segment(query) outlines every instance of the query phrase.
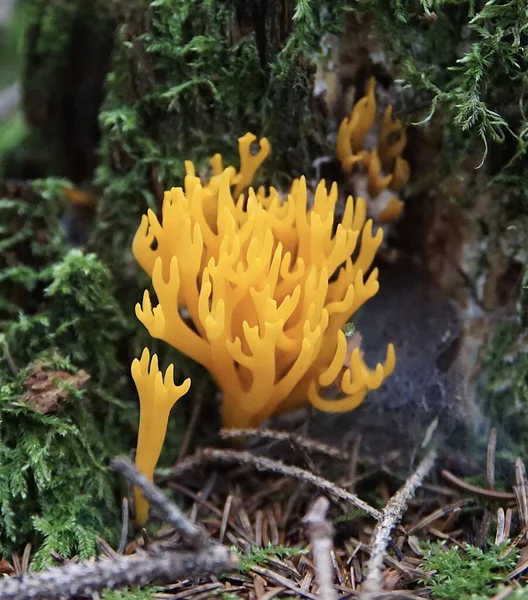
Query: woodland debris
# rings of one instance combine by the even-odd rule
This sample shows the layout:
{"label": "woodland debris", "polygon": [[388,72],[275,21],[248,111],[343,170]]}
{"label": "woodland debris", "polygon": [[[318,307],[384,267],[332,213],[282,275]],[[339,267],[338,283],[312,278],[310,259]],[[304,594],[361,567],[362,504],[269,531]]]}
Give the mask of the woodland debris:
{"label": "woodland debris", "polygon": [[336,458],[342,460],[349,460],[349,455],[339,448],[290,432],[262,428],[257,429],[250,428],[246,429],[221,429],[220,436],[226,440],[249,437],[253,437],[266,440],[283,441],[289,442],[294,449],[302,449],[322,454],[332,458]]}
{"label": "woodland debris", "polygon": [[313,557],[316,569],[316,577],[319,588],[318,595],[321,600],[333,600],[337,597],[335,591],[333,584],[333,569],[331,552],[333,547],[333,528],[331,523],[327,520],[326,516],[329,506],[329,502],[327,498],[323,497],[319,497],[310,508],[303,520],[303,522],[308,531],[311,543]]}
{"label": "woodland debris", "polygon": [[22,395],[21,400],[42,414],[57,412],[70,397],[73,389],[78,390],[90,379],[90,375],[82,369],[74,374],[69,373],[63,370],[54,370],[50,369],[41,361],[35,361],[31,366],[29,374],[23,384],[27,391]]}
{"label": "woodland debris", "polygon": [[405,483],[390,500],[382,511],[382,517],[376,527],[371,544],[371,555],[368,562],[366,579],[362,586],[362,599],[369,600],[376,598],[381,589],[383,561],[390,538],[391,532],[400,520],[416,490],[434,466],[437,456],[437,451],[431,449]]}
{"label": "woodland debris", "polygon": [[11,576],[0,580],[0,597],[4,600],[43,600],[54,597],[66,600],[80,595],[89,596],[99,591],[134,585],[143,586],[151,582],[166,583],[187,577],[191,578],[215,574],[235,569],[239,563],[229,548],[214,541],[199,526],[192,522],[174,505],[165,499],[164,494],[139,473],[127,458],[119,458],[113,461],[113,467],[121,473],[132,483],[139,486],[154,508],[173,525],[187,547],[170,539],[162,543],[148,545],[147,549],[130,556],[125,556],[110,552],[113,557],[91,561],[72,562],[40,572]]}
{"label": "woodland debris", "polygon": [[189,459],[189,463],[185,460],[175,465],[172,472],[172,476],[177,476],[188,469],[189,465],[195,466],[208,463],[235,463],[254,466],[258,471],[269,471],[305,481],[341,500],[348,502],[376,520],[380,520],[381,513],[354,494],[347,491],[330,481],[316,475],[309,471],[274,460],[254,455],[249,452],[232,450],[220,450],[212,448],[205,448]]}
{"label": "woodland debris", "polygon": [[444,469],[441,472],[442,477],[458,488],[473,494],[497,500],[515,500],[515,493],[502,492],[490,489],[482,488],[468,483],[459,478],[449,471]]}

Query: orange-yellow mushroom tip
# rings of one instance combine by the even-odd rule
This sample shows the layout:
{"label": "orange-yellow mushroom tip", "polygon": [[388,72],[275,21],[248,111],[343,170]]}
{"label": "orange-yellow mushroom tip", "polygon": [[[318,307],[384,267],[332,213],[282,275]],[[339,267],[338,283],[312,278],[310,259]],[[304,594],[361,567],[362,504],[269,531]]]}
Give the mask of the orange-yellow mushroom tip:
{"label": "orange-yellow mushroom tip", "polygon": [[[392,374],[396,365],[396,356],[394,346],[391,342],[388,346],[384,364],[377,363],[375,370],[370,370],[364,362],[359,348],[354,348],[351,357],[351,367],[347,368],[343,376],[343,389],[347,395],[338,399],[326,398],[320,395],[315,380],[309,385],[308,398],[313,407],[323,412],[336,413],[348,412],[358,407],[363,401],[368,391],[378,388],[384,380]],[[321,383],[321,377],[318,382]]]}
{"label": "orange-yellow mushroom tip", "polygon": [[[188,392],[192,381],[188,378],[180,385],[175,385],[173,379],[174,366],[170,365],[167,369],[164,377],[158,366],[158,357],[154,354],[151,359],[149,351],[145,348],[140,359],[135,359],[132,364],[131,371],[138,392],[140,403],[140,418],[136,456],[136,465],[139,471],[152,481],[154,470],[159,458],[166,433],[170,411],[176,402]],[[136,517],[136,522],[140,524],[146,521],[148,514],[148,504],[139,490],[134,490]]]}
{"label": "orange-yellow mushroom tip", "polygon": [[[399,120],[393,118],[391,104],[387,107],[379,124],[376,144],[372,145],[365,140],[371,140],[372,135],[367,136],[367,132],[374,133],[376,118],[375,78],[371,77],[367,83],[365,95],[354,106],[349,117],[344,118],[338,130],[336,145],[336,156],[344,173],[354,176],[361,175],[366,171],[366,180],[369,199],[374,202],[387,189],[397,193],[404,188],[410,176],[410,165],[400,156],[405,148],[407,139],[405,127]],[[403,202],[394,196],[377,218],[383,223],[395,220],[403,211]],[[376,207],[373,212],[379,213]]]}
{"label": "orange-yellow mushroom tip", "polygon": [[382,223],[386,223],[391,222],[397,219],[401,214],[405,203],[394,196],[391,196],[387,205],[380,214],[379,219]]}

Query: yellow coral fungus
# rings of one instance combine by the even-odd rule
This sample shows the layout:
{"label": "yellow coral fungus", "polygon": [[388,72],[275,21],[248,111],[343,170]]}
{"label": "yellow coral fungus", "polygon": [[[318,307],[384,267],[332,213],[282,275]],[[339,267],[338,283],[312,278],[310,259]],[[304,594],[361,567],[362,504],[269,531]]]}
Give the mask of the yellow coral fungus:
{"label": "yellow coral fungus", "polygon": [[[310,200],[304,177],[294,181],[285,199],[274,189],[242,192],[269,151],[268,141],[260,140],[260,152],[253,156],[249,147],[255,136],[248,134],[239,140],[241,169],[239,173],[231,166],[223,170],[219,154],[212,159],[213,177],[202,184],[191,163],[186,163],[185,186],[165,192],[161,223],[151,210],[143,218],[133,243],[133,255],[151,277],[158,304],[152,307],[149,291],[145,291],[142,303],[136,306],[136,315],[152,336],[164,340],[208,369],[222,391],[222,419],[225,427],[254,427],[274,413],[295,409],[308,400],[319,409],[330,412],[348,410],[360,404],[368,390],[377,388],[396,366],[393,346],[389,345],[385,364],[369,371],[359,351],[350,357],[350,366],[342,371],[347,347],[341,329],[359,307],[378,292],[377,268],[368,273],[383,236],[381,229],[373,236],[371,220],[367,221],[365,200],[348,198],[340,224],[334,223],[338,189],[334,183],[329,192],[321,181]],[[346,397],[333,400],[320,391],[339,380]]]}
{"label": "yellow coral fungus", "polygon": [[[153,355],[151,361],[149,351],[145,347],[140,360],[135,359],[132,364],[131,372],[137,389],[140,401],[140,418],[136,458],[136,463],[138,470],[152,480],[155,467],[159,458],[166,433],[169,414],[175,403],[189,390],[191,383],[190,378],[186,379],[182,385],[176,386],[173,381],[174,366],[170,365],[163,376],[158,367],[157,355]],[[142,523],[146,520],[148,512],[148,504],[139,489],[134,490],[137,523]]]}
{"label": "yellow coral fungus", "polygon": [[371,78],[367,84],[365,96],[356,103],[349,117],[344,119],[339,128],[336,146],[336,155],[345,173],[358,173],[357,168],[362,164],[366,177],[366,185],[359,185],[359,191],[370,199],[368,204],[369,214],[382,222],[387,222],[399,217],[403,208],[403,202],[396,196],[405,186],[410,176],[410,169],[408,163],[401,156],[406,144],[406,131],[401,121],[392,119],[392,105],[388,106],[378,126],[377,140],[374,144],[371,138],[367,144],[368,133],[376,127],[376,116],[375,79]]}

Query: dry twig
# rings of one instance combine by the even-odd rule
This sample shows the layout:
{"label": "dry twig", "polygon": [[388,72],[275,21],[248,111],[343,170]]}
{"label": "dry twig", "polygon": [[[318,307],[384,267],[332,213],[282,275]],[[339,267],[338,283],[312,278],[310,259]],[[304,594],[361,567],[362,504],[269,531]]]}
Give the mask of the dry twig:
{"label": "dry twig", "polygon": [[261,566],[251,566],[251,571],[264,577],[274,580],[282,586],[292,591],[297,595],[312,600],[318,600],[315,595],[302,589],[302,588],[291,580],[276,572]]}
{"label": "dry twig", "polygon": [[518,508],[519,518],[523,531],[528,527],[528,482],[525,465],[520,457],[516,459],[515,467],[516,483],[514,486],[514,495],[516,499]]}
{"label": "dry twig", "polygon": [[[381,512],[371,506],[360,498],[329,481],[310,472],[295,466],[287,465],[282,462],[254,455],[249,452],[232,450],[221,450],[210,448],[204,448],[189,460],[184,461],[173,468],[172,475],[178,475],[188,468],[189,464],[196,468],[209,462],[216,463],[234,463],[254,466],[258,471],[268,471],[305,481],[341,500],[347,501],[376,520],[380,520]],[[182,468],[183,463],[187,463],[184,469]]]}
{"label": "dry twig", "polygon": [[407,528],[408,535],[411,535],[423,528],[427,527],[436,521],[441,518],[458,512],[465,506],[473,501],[470,499],[464,499],[439,508],[430,514],[427,515],[411,526]]}
{"label": "dry twig", "polygon": [[316,577],[319,589],[318,596],[321,600],[334,600],[336,596],[335,590],[333,584],[333,570],[332,566],[331,553],[333,546],[333,528],[330,522],[325,518],[329,507],[329,502],[327,498],[323,497],[319,497],[310,508],[303,520],[303,522],[307,529],[312,548],[312,552],[316,570]]}
{"label": "dry twig", "polygon": [[163,492],[151,483],[143,474],[139,473],[128,457],[120,457],[111,461],[112,468],[120,473],[132,484],[138,486],[141,490],[145,498],[158,515],[172,525],[186,543],[194,548],[201,548],[208,546],[212,543],[206,531],[188,519],[176,505],[169,501]]}
{"label": "dry twig", "polygon": [[128,458],[118,458],[113,461],[112,466],[126,477],[133,485],[138,485],[156,510],[167,519],[180,534],[182,539],[194,549],[190,551],[177,550],[173,545],[150,545],[147,551],[131,556],[122,556],[105,547],[105,554],[111,558],[94,561],[73,562],[41,572],[4,578],[0,582],[0,599],[5,600],[42,600],[53,597],[68,599],[77,596],[91,596],[99,590],[135,585],[143,586],[151,582],[169,582],[186,577],[195,577],[228,571],[236,567],[238,562],[229,549],[211,540],[205,531],[187,519],[180,510],[166,499],[163,493],[138,472]]}
{"label": "dry twig", "polygon": [[497,438],[496,429],[492,428],[490,431],[489,436],[487,450],[487,455],[486,470],[488,489],[493,490],[495,486],[495,468],[496,446],[496,442]]}
{"label": "dry twig", "polygon": [[382,566],[392,530],[401,519],[410,499],[414,496],[415,491],[432,468],[437,458],[436,450],[432,449],[427,454],[415,471],[407,480],[404,485],[389,501],[382,512],[382,518],[375,528],[371,545],[371,555],[367,565],[367,575],[362,587],[362,596],[365,600],[376,598],[381,589],[382,573]]}
{"label": "dry twig", "polygon": [[447,470],[442,470],[441,473],[442,477],[458,488],[470,493],[497,500],[515,500],[515,494],[482,488],[468,483],[462,480],[449,471]]}
{"label": "dry twig", "polygon": [[128,497],[124,497],[122,503],[122,513],[121,511],[122,526],[120,540],[118,548],[118,553],[122,554],[125,550],[127,542],[128,536],[129,512],[129,502]]}
{"label": "dry twig", "polygon": [[120,556],[115,559],[106,559],[93,562],[83,561],[76,564],[68,564],[62,567],[54,567],[42,572],[33,573],[29,575],[8,577],[0,580],[0,599],[5,600],[45,600],[51,598],[69,599],[78,596],[89,596],[95,591],[133,585],[144,586],[152,581],[169,582],[186,577],[196,577],[229,570],[237,566],[228,547],[218,545],[195,552],[185,552],[169,551],[144,553],[131,556]]}
{"label": "dry twig", "polygon": [[243,437],[256,437],[260,439],[269,439],[277,441],[288,441],[292,446],[319,453],[332,458],[336,458],[342,460],[349,460],[349,455],[336,447],[289,432],[279,431],[268,429],[223,429],[220,433],[221,439],[235,439]]}

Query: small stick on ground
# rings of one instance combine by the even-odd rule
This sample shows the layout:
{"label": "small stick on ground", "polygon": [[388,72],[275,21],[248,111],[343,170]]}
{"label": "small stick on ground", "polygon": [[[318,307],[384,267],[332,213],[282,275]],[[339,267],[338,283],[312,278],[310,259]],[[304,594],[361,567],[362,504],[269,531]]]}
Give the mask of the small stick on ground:
{"label": "small stick on ground", "polygon": [[235,439],[243,437],[256,437],[260,439],[269,439],[277,441],[288,441],[292,446],[302,448],[313,452],[317,452],[324,455],[342,460],[348,460],[350,455],[336,447],[313,440],[300,435],[288,432],[265,429],[224,429],[219,432],[222,439]]}
{"label": "small stick on ground", "polygon": [[502,492],[479,487],[468,483],[459,478],[449,471],[444,469],[441,472],[442,477],[458,488],[470,493],[488,498],[499,500],[514,500],[516,497],[514,493]]}
{"label": "small stick on ground", "polygon": [[228,571],[236,567],[236,562],[228,547],[216,544],[199,551],[185,552],[169,551],[123,556],[113,559],[105,559],[94,562],[84,561],[75,564],[69,563],[62,567],[54,567],[44,571],[18,577],[6,577],[0,581],[0,599],[5,600],[45,600],[52,598],[70,599],[79,596],[90,596],[98,590],[111,589],[132,585],[144,586],[153,581],[169,583],[183,578],[196,577]]}
{"label": "small stick on ground", "polygon": [[528,527],[528,482],[525,465],[520,457],[517,457],[515,465],[516,484],[514,486],[515,497],[517,502],[519,517],[523,531]]}
{"label": "small stick on ground", "polygon": [[27,575],[8,577],[0,580],[0,599],[5,600],[44,600],[48,598],[59,597],[64,600],[80,596],[92,596],[100,590],[111,589],[133,585],[143,586],[154,581],[166,583],[180,579],[222,573],[238,567],[238,561],[228,548],[210,539],[205,531],[187,519],[180,509],[165,498],[164,494],[139,473],[127,457],[112,460],[112,467],[121,473],[132,483],[139,486],[146,497],[161,516],[165,517],[180,534],[182,538],[194,550],[182,551],[174,547],[150,545],[147,551],[130,556],[122,556],[105,547],[106,554],[111,558],[95,561],[70,562],[66,565]]}
{"label": "small stick on ground", "polygon": [[501,506],[497,511],[497,521],[496,534],[494,543],[496,546],[500,546],[506,542],[507,538],[505,535],[506,523],[505,514],[504,510]]}
{"label": "small stick on ground", "polygon": [[211,544],[211,540],[205,531],[200,527],[188,519],[176,505],[169,501],[163,492],[149,481],[145,476],[138,472],[133,463],[126,457],[119,457],[111,460],[111,467],[122,475],[131,483],[138,486],[143,493],[145,498],[151,505],[158,515],[172,525],[176,531],[180,534],[186,543],[195,548],[202,548]]}
{"label": "small stick on ground", "polygon": [[363,600],[373,600],[381,592],[382,574],[382,566],[392,530],[399,523],[408,504],[417,489],[433,467],[437,457],[436,451],[432,448],[405,483],[388,502],[382,512],[382,518],[375,528],[371,545],[371,555],[367,565],[367,575],[361,589],[361,596]]}
{"label": "small stick on ground", "polygon": [[118,553],[121,554],[123,553],[126,547],[128,536],[129,512],[129,504],[128,497],[124,497],[122,503],[122,513],[121,511],[122,526],[120,540],[118,548]]}
{"label": "small stick on ground", "polygon": [[349,458],[348,477],[350,484],[347,490],[354,494],[355,490],[355,481],[357,478],[358,467],[359,461],[359,452],[362,438],[359,434],[355,439],[352,448]]}
{"label": "small stick on ground", "polygon": [[487,462],[486,466],[487,484],[489,489],[492,490],[495,488],[495,468],[496,446],[496,441],[497,437],[495,427],[490,430],[487,449]]}
{"label": "small stick on ground", "polygon": [[505,588],[493,596],[490,600],[505,600],[510,596],[517,590],[520,588],[512,586],[511,586],[506,588]]}
{"label": "small stick on ground", "polygon": [[316,577],[318,585],[318,597],[322,600],[334,600],[336,595],[333,583],[333,569],[331,557],[331,551],[333,547],[333,528],[330,522],[325,518],[329,507],[329,502],[327,498],[323,497],[319,497],[310,508],[303,520],[304,525],[306,526],[312,547],[312,551],[316,572]]}
{"label": "small stick on ground", "polygon": [[[285,464],[279,461],[257,456],[245,451],[221,450],[210,448],[205,448],[192,457],[190,463],[194,466],[201,466],[207,463],[234,463],[254,466],[258,471],[270,471],[284,476],[291,477],[305,481],[326,492],[334,497],[348,502],[376,520],[381,520],[382,513],[355,495],[327,480],[301,468]],[[173,476],[182,473],[181,465],[177,464],[173,470]]]}
{"label": "small stick on ground", "polygon": [[407,528],[408,535],[411,535],[423,528],[427,527],[439,519],[446,516],[451,515],[459,511],[464,507],[473,501],[470,499],[464,499],[442,507],[427,515]]}

